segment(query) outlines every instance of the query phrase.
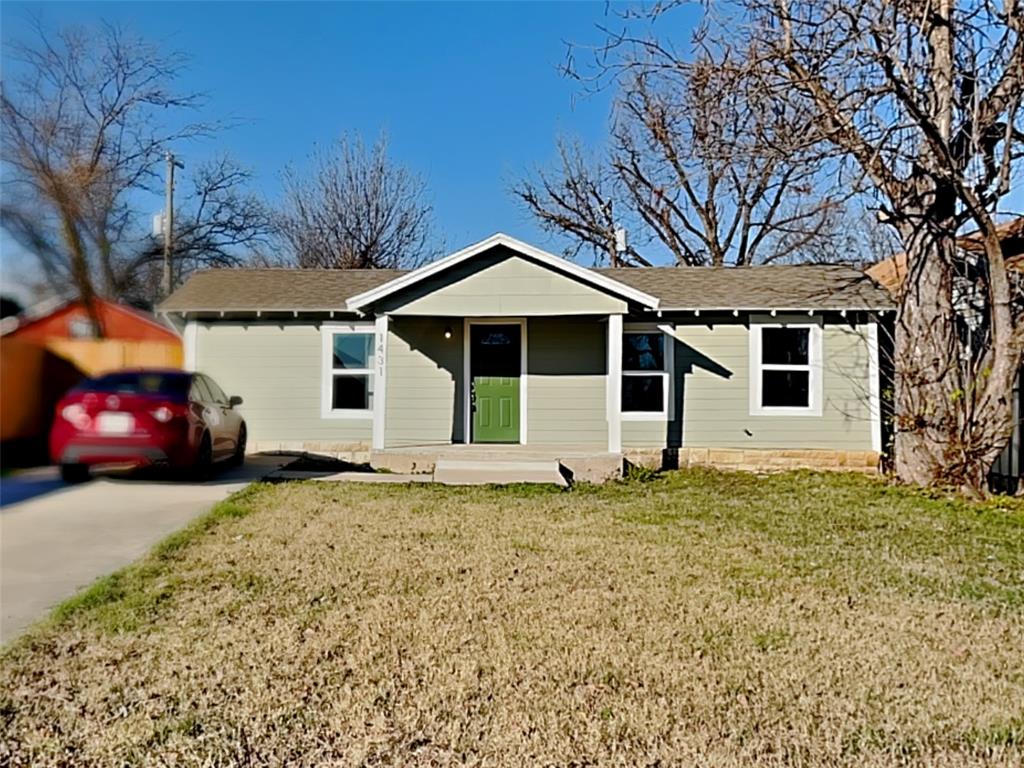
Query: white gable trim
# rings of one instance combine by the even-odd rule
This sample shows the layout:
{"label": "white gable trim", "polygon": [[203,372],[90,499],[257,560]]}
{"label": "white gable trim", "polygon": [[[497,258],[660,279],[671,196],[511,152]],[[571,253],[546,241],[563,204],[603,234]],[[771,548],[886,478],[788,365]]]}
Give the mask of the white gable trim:
{"label": "white gable trim", "polygon": [[358,310],[372,303],[421,281],[497,246],[504,246],[530,259],[573,277],[581,282],[594,286],[652,309],[659,308],[659,299],[612,279],[502,233],[497,233],[486,239],[392,280],[380,286],[348,299],[346,305],[348,310]]}

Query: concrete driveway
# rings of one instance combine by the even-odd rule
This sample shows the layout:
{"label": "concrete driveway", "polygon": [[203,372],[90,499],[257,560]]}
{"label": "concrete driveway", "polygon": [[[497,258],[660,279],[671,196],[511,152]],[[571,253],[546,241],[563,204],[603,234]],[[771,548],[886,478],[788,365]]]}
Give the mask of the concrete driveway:
{"label": "concrete driveway", "polygon": [[56,605],[93,581],[136,560],[167,535],[180,528],[219,501],[291,460],[286,457],[251,456],[243,467],[223,471],[204,483],[101,477],[77,486],[63,486],[54,467],[5,478],[0,483],[0,609],[0,643],[7,644]]}

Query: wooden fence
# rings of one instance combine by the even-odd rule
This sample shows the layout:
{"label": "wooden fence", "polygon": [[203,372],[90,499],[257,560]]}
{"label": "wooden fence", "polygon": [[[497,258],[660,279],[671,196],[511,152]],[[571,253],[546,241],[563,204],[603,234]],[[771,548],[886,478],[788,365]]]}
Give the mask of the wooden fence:
{"label": "wooden fence", "polygon": [[168,342],[146,341],[124,341],[109,339],[55,339],[47,341],[46,346],[55,354],[71,362],[87,375],[92,376],[119,369],[141,367],[181,368],[183,364],[182,344],[178,341]]}
{"label": "wooden fence", "polygon": [[43,442],[49,429],[54,407],[66,390],[83,378],[125,368],[144,367],[182,368],[183,352],[180,342],[133,341],[78,339],[52,339],[41,345],[14,338],[4,338],[0,348],[0,442],[17,441]]}

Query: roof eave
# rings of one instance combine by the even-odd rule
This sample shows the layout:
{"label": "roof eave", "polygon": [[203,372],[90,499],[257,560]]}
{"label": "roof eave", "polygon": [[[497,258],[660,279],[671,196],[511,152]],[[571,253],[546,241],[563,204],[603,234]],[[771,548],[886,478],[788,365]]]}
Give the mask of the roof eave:
{"label": "roof eave", "polygon": [[326,314],[355,315],[359,314],[358,312],[338,307],[322,307],[318,308],[300,307],[247,307],[243,308],[233,307],[229,308],[215,307],[174,307],[168,308],[161,307],[156,310],[161,315],[215,314],[225,316],[231,314],[239,315],[244,314]]}
{"label": "roof eave", "polygon": [[763,312],[887,312],[895,309],[895,305],[875,306],[858,305],[840,306],[752,306],[748,307],[738,306],[698,306],[676,307],[662,307],[659,311],[663,313],[676,312],[741,312],[746,313]]}

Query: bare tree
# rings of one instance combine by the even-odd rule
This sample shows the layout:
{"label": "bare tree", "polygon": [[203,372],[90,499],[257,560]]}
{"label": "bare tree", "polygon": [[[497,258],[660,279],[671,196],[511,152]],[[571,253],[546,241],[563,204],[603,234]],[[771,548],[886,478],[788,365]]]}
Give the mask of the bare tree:
{"label": "bare tree", "polygon": [[38,39],[31,45],[13,45],[11,54],[22,74],[4,83],[0,103],[4,170],[3,225],[37,256],[48,279],[61,290],[70,285],[94,315],[92,300],[97,293],[116,294],[118,278],[115,269],[119,238],[128,231],[132,216],[125,199],[126,191],[146,186],[152,179],[166,143],[203,132],[203,126],[191,124],[165,129],[166,115],[196,106],[197,96],[178,94],[170,89],[183,64],[180,55],[164,55],[152,45],[109,25],[96,32],[68,28],[51,37],[38,27]]}
{"label": "bare tree", "polygon": [[393,164],[388,157],[386,136],[380,137],[371,149],[358,140],[343,136],[332,148],[312,154],[313,174],[307,178],[292,168],[285,170],[285,209],[281,217],[281,231],[291,247],[297,264],[302,267],[343,268],[391,268],[415,266],[436,254],[431,228],[432,208],[427,201],[424,181],[403,167]]}
{"label": "bare tree", "polygon": [[763,97],[756,58],[751,54],[739,55],[729,49],[714,54],[706,48],[692,64],[652,38],[630,42],[631,51],[622,65],[632,78],[619,99],[619,118],[615,131],[616,145],[612,160],[641,217],[681,264],[743,265],[785,259],[827,237],[842,203],[822,184],[822,165],[807,138],[807,119],[797,109],[780,110]]}
{"label": "bare tree", "polygon": [[626,253],[618,254],[615,230],[625,225],[632,213],[625,203],[615,198],[620,188],[614,171],[605,162],[589,160],[579,142],[559,138],[556,143],[560,166],[552,172],[537,171],[536,180],[524,179],[513,186],[512,192],[536,217],[545,231],[554,234],[569,233],[575,240],[566,255],[574,259],[582,248],[589,248],[598,263],[605,262],[614,266],[651,265],[628,243]]}
{"label": "bare tree", "polygon": [[[246,191],[252,177],[251,172],[226,156],[200,164],[192,175],[184,197],[175,203],[174,272],[180,279],[199,268],[234,267],[264,261],[263,249],[275,238],[277,224],[270,208],[256,195]],[[114,262],[114,279],[117,296],[152,303],[159,295],[164,252],[162,238],[146,238],[135,251]]]}
{"label": "bare tree", "polygon": [[[706,46],[696,61],[688,61],[659,40],[618,35],[602,51],[599,67],[612,75],[618,91],[609,152],[604,165],[587,166],[560,144],[561,171],[556,178],[541,173],[537,182],[525,180],[512,190],[547,229],[562,231],[610,255],[608,232],[625,225],[640,242],[657,241],[682,265],[767,262],[792,257],[828,238],[844,210],[839,196],[823,192],[821,163],[807,140],[807,119],[793,109],[781,111],[763,95],[755,57]],[[628,261],[643,264],[634,251]],[[611,50],[621,55],[609,60]]]}
{"label": "bare tree", "polygon": [[[745,0],[747,38],[770,74],[766,90],[782,108],[810,108],[817,131],[841,157],[854,163],[884,202],[886,221],[896,230],[908,258],[896,329],[896,471],[905,482],[950,484],[980,493],[988,470],[1012,430],[1010,396],[1024,346],[1021,294],[1007,271],[998,226],[999,201],[1010,191],[1012,176],[1024,145],[1020,106],[1024,84],[1024,13],[1020,1],[890,0]],[[957,234],[964,228],[978,230],[976,238],[983,246],[969,271],[957,246]],[[961,330],[967,278],[975,313],[979,298],[983,317],[966,344]]]}

